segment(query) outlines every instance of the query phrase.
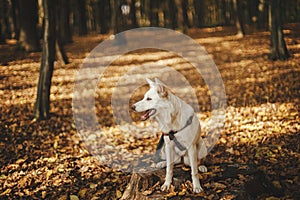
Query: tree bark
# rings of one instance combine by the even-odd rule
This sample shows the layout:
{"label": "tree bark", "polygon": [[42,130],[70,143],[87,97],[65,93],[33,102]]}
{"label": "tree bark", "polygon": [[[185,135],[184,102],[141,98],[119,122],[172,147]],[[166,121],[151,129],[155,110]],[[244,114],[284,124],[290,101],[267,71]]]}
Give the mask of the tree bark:
{"label": "tree bark", "polygon": [[71,42],[71,34],[69,24],[69,20],[64,19],[69,17],[69,10],[63,7],[70,5],[68,3],[69,0],[61,0],[57,2],[59,6],[56,6],[56,14],[55,19],[56,23],[56,27],[55,34],[56,32],[55,43],[55,53],[58,61],[59,61],[64,65],[68,64],[69,62],[66,54],[64,48],[64,44],[67,43]]}
{"label": "tree bark", "polygon": [[271,28],[270,26],[271,34],[271,43],[270,48],[271,50],[270,55],[270,59],[273,60],[285,60],[289,58],[290,56],[285,43],[284,36],[282,28],[281,13],[281,0],[271,0],[270,3],[270,12],[271,22],[270,21]]}
{"label": "tree bark", "polygon": [[70,18],[70,4],[69,0],[60,0],[59,2],[58,0],[57,14],[57,18],[58,34],[62,45],[73,42],[72,41],[72,34],[71,30],[69,16]]}
{"label": "tree bark", "polygon": [[240,37],[244,37],[245,34],[243,21],[242,14],[242,8],[241,8],[239,0],[233,0],[233,5],[235,18],[235,22],[237,30],[237,36]]}
{"label": "tree bark", "polygon": [[61,64],[64,65],[68,64],[69,62],[68,58],[64,49],[63,45],[60,41],[59,37],[56,38],[55,47],[55,54],[57,58],[58,62],[59,60]]}
{"label": "tree bark", "polygon": [[[2,25],[0,22],[0,44],[4,44],[5,42],[5,37],[2,33]],[[0,19],[1,21],[1,17]]]}
{"label": "tree bark", "polygon": [[40,50],[39,39],[37,32],[37,25],[38,17],[37,13],[38,13],[37,5],[37,1],[35,0],[29,0],[23,1],[25,0],[19,0],[20,18],[20,31],[19,42],[20,46],[26,50],[27,52],[38,51]]}
{"label": "tree bark", "polygon": [[266,26],[267,22],[267,13],[269,13],[265,10],[267,10],[266,0],[257,0],[259,1],[258,6],[258,22],[257,24],[259,29],[264,28],[268,27]]}
{"label": "tree bark", "polygon": [[158,4],[159,4],[158,0],[151,0],[150,3],[150,26],[159,26],[159,22],[158,9],[159,8]]}
{"label": "tree bark", "polygon": [[12,34],[11,28],[9,20],[10,10],[10,8],[8,0],[1,0],[0,10],[1,10],[0,18],[2,22],[2,29],[1,33],[3,34],[4,38],[11,38]]}
{"label": "tree bark", "polygon": [[137,28],[138,26],[136,12],[136,0],[131,0],[130,5],[131,10],[130,11],[131,28]]}
{"label": "tree bark", "polygon": [[77,0],[77,3],[76,3],[78,11],[78,18],[77,16],[78,24],[78,32],[79,36],[82,36],[87,34],[88,33],[87,26],[86,8],[86,0]]}
{"label": "tree bark", "polygon": [[12,12],[12,16],[14,32],[14,38],[18,40],[19,40],[20,30],[20,25],[19,18],[20,20],[19,14],[20,16],[19,1],[17,0],[11,0]]}
{"label": "tree bark", "polygon": [[177,9],[177,26],[179,29],[184,31],[184,23],[183,19],[184,21],[183,14],[182,1],[185,1],[183,0],[175,0],[175,2]]}
{"label": "tree bark", "polygon": [[44,41],[43,45],[42,58],[40,70],[40,74],[38,83],[38,87],[36,100],[34,110],[34,115],[36,119],[40,120],[49,118],[50,102],[50,93],[51,81],[53,72],[55,55],[55,38],[56,34],[55,32],[56,28],[55,23],[55,10],[56,0],[43,0],[44,18]]}
{"label": "tree bark", "polygon": [[97,4],[97,8],[98,12],[96,13],[97,17],[97,22],[98,28],[97,26],[98,31],[102,34],[105,34],[109,32],[109,23],[111,18],[110,13],[110,1],[108,0],[98,0]]}
{"label": "tree bark", "polygon": [[[129,182],[127,185],[126,189],[123,194],[121,200],[146,200],[163,199],[167,198],[163,195],[169,194],[160,190],[160,186],[164,183],[165,175],[165,169],[160,169],[158,170],[157,170],[145,173],[141,173],[133,172],[133,173]],[[175,187],[178,190],[185,181],[190,178],[190,171],[184,171],[180,168],[176,167],[174,169],[174,177],[172,183]]]}
{"label": "tree bark", "polygon": [[201,27],[204,26],[205,16],[206,12],[205,14],[205,2],[202,0],[194,0],[194,7],[196,15],[197,21],[196,19],[197,23],[197,27]]}

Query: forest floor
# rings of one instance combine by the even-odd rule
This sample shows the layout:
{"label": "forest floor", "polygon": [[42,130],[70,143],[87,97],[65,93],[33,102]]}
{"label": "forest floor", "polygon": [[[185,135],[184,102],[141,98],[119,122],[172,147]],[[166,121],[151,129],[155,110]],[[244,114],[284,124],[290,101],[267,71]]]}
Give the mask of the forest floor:
{"label": "forest floor", "polygon": [[[181,186],[174,188],[170,193],[161,193],[162,198],[177,199],[259,199],[300,199],[300,182],[299,178],[300,162],[300,116],[299,112],[300,64],[300,24],[290,24],[285,27],[285,36],[291,58],[286,61],[268,61],[269,45],[269,33],[265,31],[256,31],[241,38],[236,37],[234,29],[226,27],[191,29],[187,34],[206,48],[218,67],[224,82],[227,97],[226,120],[220,138],[214,148],[204,160],[204,164],[208,167],[208,172],[199,175],[204,191],[198,195],[191,193],[190,178],[186,178]],[[39,73],[41,52],[24,54],[18,50],[14,41],[9,41],[4,45],[0,45],[0,132],[0,199],[120,199],[132,174],[111,165],[104,165],[96,155],[87,150],[89,146],[78,135],[74,122],[72,110],[72,103],[75,75],[84,59],[95,46],[109,36],[90,35],[85,37],[73,37],[74,42],[65,47],[71,64],[63,66],[56,62],[53,76],[51,92],[51,118],[46,121],[33,120],[32,115]],[[167,52],[149,50],[129,53],[116,60],[104,75],[96,92],[96,112],[103,131],[90,136],[94,142],[102,144],[101,153],[120,159],[122,152],[131,152],[136,156],[153,153],[160,134],[149,122],[139,122],[137,114],[129,112],[135,122],[131,124],[116,124],[111,105],[111,96],[118,81],[129,68],[150,62],[154,65],[158,62],[174,68],[184,75],[191,84],[197,96],[200,109],[198,116],[205,123],[211,114],[209,90],[192,71],[177,58]],[[141,89],[131,96],[131,102],[137,101],[145,90]],[[98,136],[104,133],[105,140],[97,140]],[[184,171],[189,172],[189,168],[178,166]],[[152,188],[154,193],[159,193],[159,188]]]}

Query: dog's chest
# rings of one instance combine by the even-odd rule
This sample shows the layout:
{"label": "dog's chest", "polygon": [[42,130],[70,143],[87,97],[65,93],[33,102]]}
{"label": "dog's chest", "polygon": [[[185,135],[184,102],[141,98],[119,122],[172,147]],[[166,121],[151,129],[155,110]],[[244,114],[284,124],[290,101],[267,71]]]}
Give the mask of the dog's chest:
{"label": "dog's chest", "polygon": [[165,145],[166,144],[171,144],[173,142],[170,138],[169,136],[164,136]]}

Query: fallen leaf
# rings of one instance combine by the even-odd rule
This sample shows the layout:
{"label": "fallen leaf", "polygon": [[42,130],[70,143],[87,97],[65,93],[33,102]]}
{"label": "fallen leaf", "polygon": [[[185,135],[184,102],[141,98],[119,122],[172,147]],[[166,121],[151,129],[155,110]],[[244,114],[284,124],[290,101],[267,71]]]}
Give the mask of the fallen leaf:
{"label": "fallen leaf", "polygon": [[78,194],[80,198],[83,198],[81,199],[85,198],[86,192],[89,190],[86,188],[84,188],[80,190]]}
{"label": "fallen leaf", "polygon": [[92,183],[88,186],[92,189],[93,189],[97,187],[98,185],[99,184]]}
{"label": "fallen leaf", "polygon": [[7,189],[3,192],[0,194],[0,196],[3,196],[9,194],[11,191],[11,189],[9,188]]}
{"label": "fallen leaf", "polygon": [[59,197],[58,200],[68,200],[68,195],[63,195]]}
{"label": "fallen leaf", "polygon": [[53,170],[48,170],[46,174],[46,180],[48,180],[53,173]]}
{"label": "fallen leaf", "polygon": [[47,192],[46,191],[42,191],[42,197],[44,200],[46,196],[47,194]]}
{"label": "fallen leaf", "polygon": [[70,195],[70,200],[79,200],[78,196],[74,195]]}
{"label": "fallen leaf", "polygon": [[116,196],[118,199],[122,197],[122,192],[120,190],[116,190]]}

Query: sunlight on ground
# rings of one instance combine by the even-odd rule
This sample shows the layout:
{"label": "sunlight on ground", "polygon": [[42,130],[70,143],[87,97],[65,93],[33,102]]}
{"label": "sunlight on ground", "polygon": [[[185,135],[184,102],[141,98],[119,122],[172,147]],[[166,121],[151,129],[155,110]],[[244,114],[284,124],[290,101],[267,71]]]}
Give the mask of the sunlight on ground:
{"label": "sunlight on ground", "polygon": [[[74,77],[84,58],[92,48],[106,37],[90,36],[82,38],[75,38],[75,43],[66,47],[71,63],[65,67],[56,62],[54,72],[51,98],[52,102],[51,106],[52,118],[48,121],[36,123],[31,118],[35,97],[40,64],[39,65],[40,53],[25,55],[16,54],[16,60],[6,59],[0,67],[1,138],[0,143],[1,155],[0,194],[5,195],[12,192],[19,197],[38,194],[40,198],[45,191],[55,195],[58,187],[70,188],[70,184],[75,186],[70,190],[93,192],[97,189],[115,193],[116,188],[124,190],[124,174],[102,166],[98,159],[102,159],[116,167],[124,164],[113,158],[133,160],[139,158],[140,154],[152,154],[160,134],[157,125],[150,122],[140,122],[138,114],[130,113],[134,123],[116,125],[111,106],[111,95],[120,78],[130,69],[137,68],[136,72],[129,75],[127,84],[143,81],[139,75],[138,67],[148,67],[159,65],[171,67],[183,75],[192,86],[192,91],[186,88],[174,87],[173,90],[180,95],[191,98],[187,92],[195,92],[198,102],[190,102],[199,105],[200,110],[198,115],[202,122],[204,134],[211,114],[209,90],[199,75],[196,74],[191,65],[176,55],[162,51],[150,50],[129,53],[116,60],[100,80],[95,96],[98,120],[102,127],[101,132],[96,132],[89,135],[91,144],[85,144],[79,137],[75,128],[72,113],[72,104]],[[223,30],[219,29],[203,31],[192,30],[191,35],[203,46],[213,58],[219,69],[225,85],[227,98],[226,121],[218,143],[206,159],[210,172],[201,175],[207,195],[215,193],[217,186],[209,182],[219,183],[215,179],[221,171],[222,163],[249,164],[270,174],[273,181],[288,195],[299,188],[298,172],[299,166],[299,137],[300,127],[299,123],[300,53],[300,39],[292,32],[287,32],[287,43],[293,57],[287,61],[270,62],[267,58],[269,47],[269,36],[265,32],[249,35],[244,38],[236,38],[232,36],[225,36]],[[234,187],[237,191],[250,177],[222,179],[223,191],[231,192]],[[130,104],[142,97],[147,88],[141,86],[131,95]],[[95,147],[94,154],[100,154],[100,157],[90,155],[86,149],[88,145]],[[157,76],[162,73],[154,71],[151,76]],[[128,111],[130,105],[124,105],[124,110]],[[123,165],[123,170],[133,167]],[[82,184],[87,187],[78,189]],[[145,158],[145,163],[150,161]],[[214,34],[211,38],[208,34]]]}

